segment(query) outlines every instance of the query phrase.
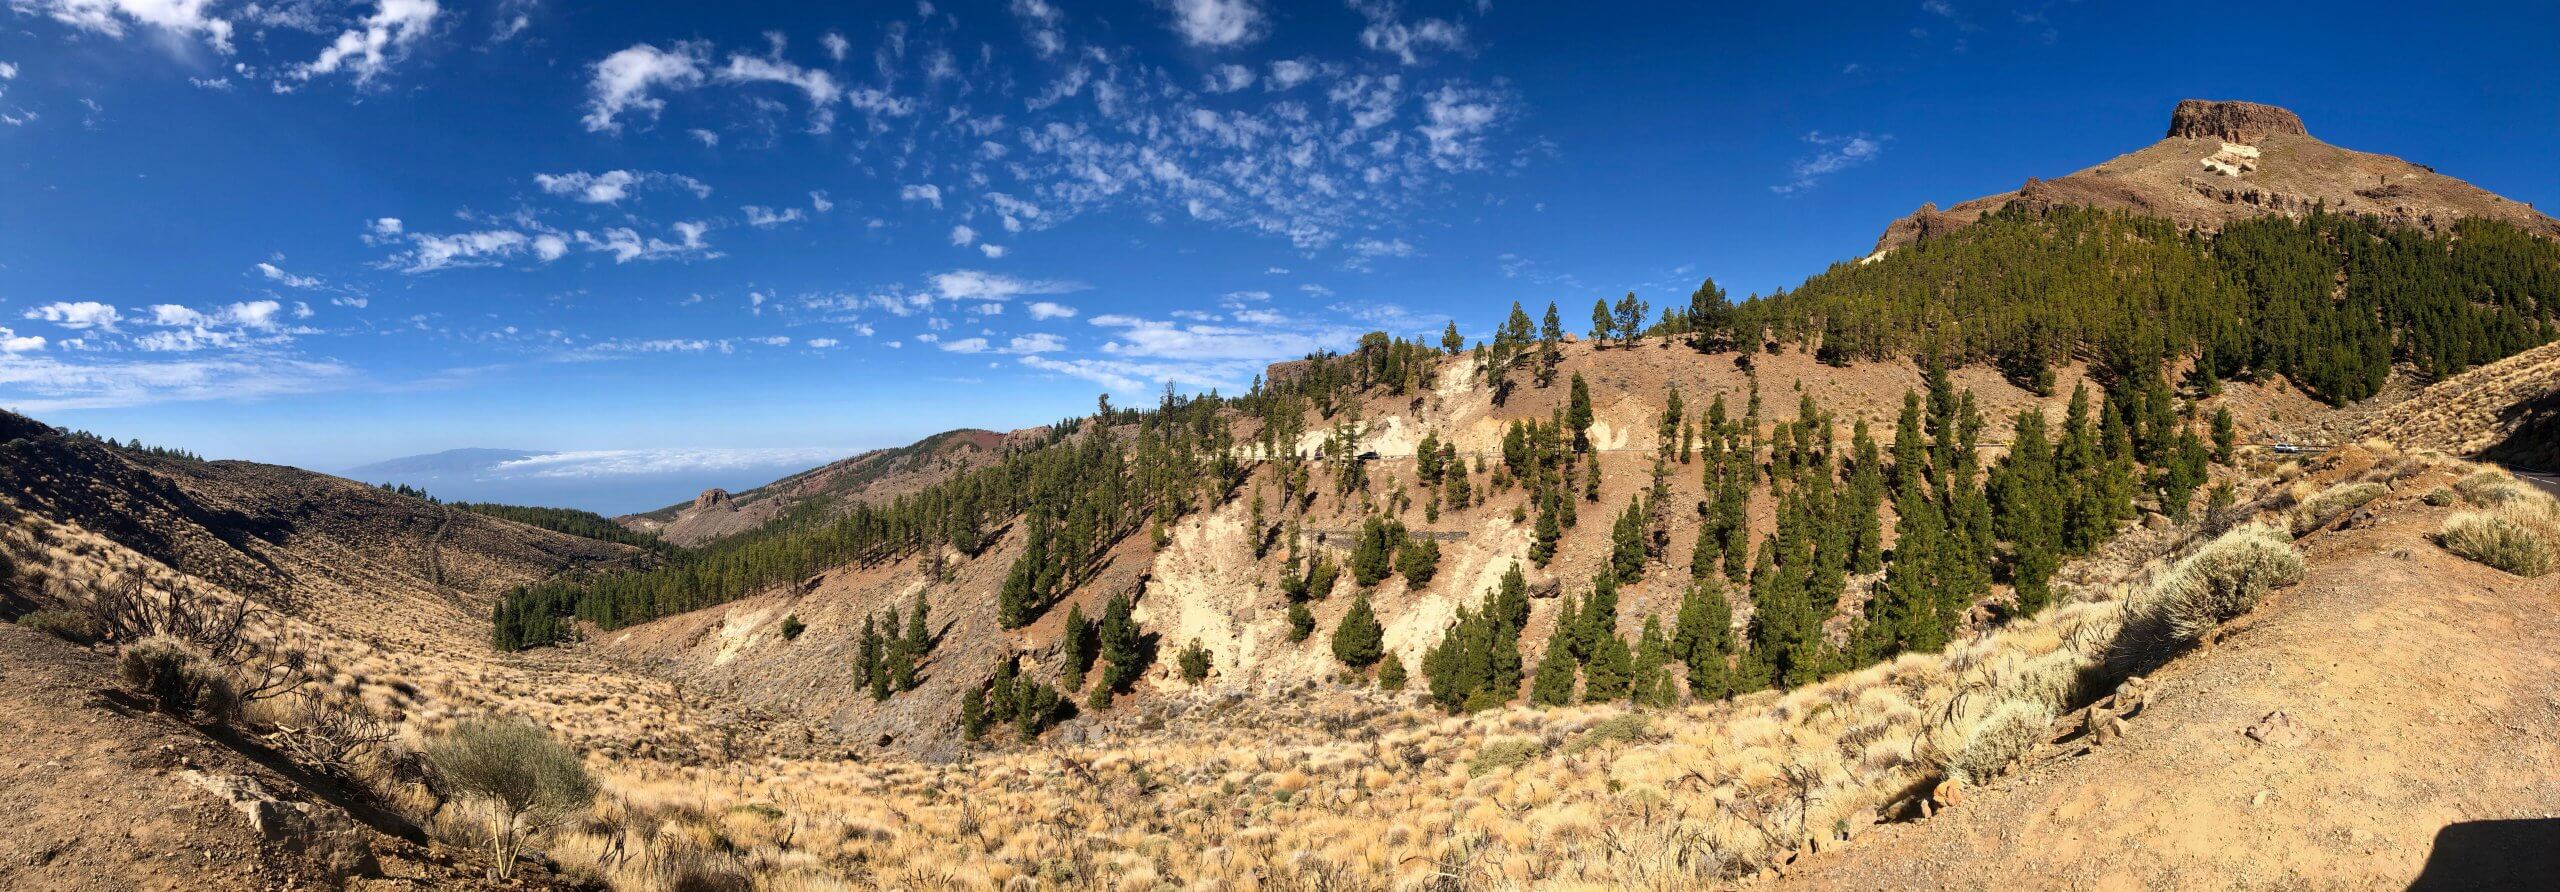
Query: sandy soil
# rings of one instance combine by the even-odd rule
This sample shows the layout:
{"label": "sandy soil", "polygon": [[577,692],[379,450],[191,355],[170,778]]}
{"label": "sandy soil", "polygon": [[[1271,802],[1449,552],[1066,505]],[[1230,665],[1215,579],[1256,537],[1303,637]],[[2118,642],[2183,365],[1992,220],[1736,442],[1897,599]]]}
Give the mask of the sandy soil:
{"label": "sandy soil", "polygon": [[[2560,863],[2560,651],[2560,575],[2526,581],[2450,555],[2427,539],[2450,509],[2424,509],[2412,503],[2383,512],[2374,526],[2320,534],[2305,542],[2310,574],[2223,633],[2219,642],[2155,674],[2156,690],[2123,739],[2091,751],[2084,739],[2066,738],[2044,750],[2041,764],[1925,822],[1884,826],[1849,846],[1799,863],[1785,887],[1872,889],[2027,887],[2105,889],[2236,888],[2333,889],[2418,888],[2531,888],[2549,883]],[[2390,500],[2410,502],[2438,481],[2406,481]]]}

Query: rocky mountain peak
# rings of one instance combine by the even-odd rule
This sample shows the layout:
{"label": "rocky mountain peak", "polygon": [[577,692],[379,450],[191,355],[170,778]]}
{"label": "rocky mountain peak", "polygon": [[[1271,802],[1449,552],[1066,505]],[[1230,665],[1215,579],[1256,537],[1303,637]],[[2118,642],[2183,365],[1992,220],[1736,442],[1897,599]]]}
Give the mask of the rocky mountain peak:
{"label": "rocky mountain peak", "polygon": [[2167,134],[2168,138],[2217,138],[2231,143],[2252,144],[2271,134],[2309,135],[2299,117],[2291,111],[2276,106],[2250,102],[2189,99],[2181,101],[2175,108]]}
{"label": "rocky mountain peak", "polygon": [[694,510],[724,509],[733,507],[731,494],[723,488],[709,488],[700,493],[693,502]]}

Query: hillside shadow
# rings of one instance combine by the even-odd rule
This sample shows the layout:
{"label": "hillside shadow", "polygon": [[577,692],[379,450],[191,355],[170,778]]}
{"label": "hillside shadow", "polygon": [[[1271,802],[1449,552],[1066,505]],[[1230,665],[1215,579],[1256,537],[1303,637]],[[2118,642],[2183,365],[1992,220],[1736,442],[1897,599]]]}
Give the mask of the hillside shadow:
{"label": "hillside shadow", "polygon": [[2412,892],[2447,892],[2459,890],[2549,888],[2555,877],[2560,877],[2560,819],[2523,819],[2461,822],[2440,829],[2422,874],[2407,887]]}
{"label": "hillside shadow", "polygon": [[2543,469],[2560,467],[2560,391],[2506,408],[2500,412],[2500,423],[2511,426],[2513,432],[2504,440],[2482,451],[2482,457],[2507,465]]}

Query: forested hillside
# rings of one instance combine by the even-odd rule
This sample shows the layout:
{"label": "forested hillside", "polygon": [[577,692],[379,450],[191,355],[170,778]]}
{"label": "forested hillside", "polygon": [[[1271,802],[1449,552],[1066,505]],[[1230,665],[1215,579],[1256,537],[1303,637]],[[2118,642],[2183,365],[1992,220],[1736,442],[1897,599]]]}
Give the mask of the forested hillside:
{"label": "forested hillside", "polygon": [[2218,378],[2280,374],[2336,405],[2375,394],[2397,362],[2428,378],[2448,376],[2560,337],[2560,246],[2501,222],[2466,219],[2441,236],[2337,214],[2256,218],[2207,235],[2119,212],[2064,208],[2035,211],[2013,206],[1963,230],[1865,261],[1839,264],[1795,290],[1747,300],[1724,319],[1703,306],[1698,323],[1748,341],[1761,332],[1780,344],[1815,347],[1826,360],[1841,363],[1913,355],[1996,365],[2024,386],[2049,385],[2054,368],[2078,356],[2118,373],[2192,356]]}

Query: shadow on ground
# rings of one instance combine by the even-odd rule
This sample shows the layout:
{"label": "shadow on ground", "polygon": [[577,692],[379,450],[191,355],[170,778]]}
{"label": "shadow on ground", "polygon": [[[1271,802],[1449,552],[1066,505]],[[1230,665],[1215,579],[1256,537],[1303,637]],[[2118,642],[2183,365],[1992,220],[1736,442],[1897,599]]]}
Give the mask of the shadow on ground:
{"label": "shadow on ground", "polygon": [[2446,892],[2464,890],[2554,888],[2552,884],[2560,881],[2560,819],[2526,819],[2462,822],[2440,829],[2423,872],[2409,887],[2410,892]]}

